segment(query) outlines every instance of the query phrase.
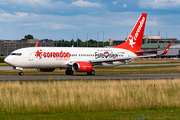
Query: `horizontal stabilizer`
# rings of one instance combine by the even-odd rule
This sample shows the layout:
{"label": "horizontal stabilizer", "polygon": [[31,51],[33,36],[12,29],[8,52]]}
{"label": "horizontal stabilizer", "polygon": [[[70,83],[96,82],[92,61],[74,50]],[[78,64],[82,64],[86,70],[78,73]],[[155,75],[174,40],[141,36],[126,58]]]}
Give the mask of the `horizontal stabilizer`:
{"label": "horizontal stabilizer", "polygon": [[140,51],[136,51],[137,54],[144,53],[148,53],[157,52],[158,50],[159,49],[156,49],[152,50],[146,50]]}
{"label": "horizontal stabilizer", "polygon": [[171,40],[169,44],[163,53],[159,55],[163,55],[167,54],[168,50],[169,51],[170,46],[172,42]]}
{"label": "horizontal stabilizer", "polygon": [[[144,53],[150,53],[159,51],[164,50],[164,46],[163,48],[156,49],[150,50],[152,49],[148,50],[136,51],[137,54]],[[170,47],[171,44],[173,42],[171,41],[168,46]],[[165,52],[163,55],[166,54]],[[167,46],[166,50],[168,48]]]}

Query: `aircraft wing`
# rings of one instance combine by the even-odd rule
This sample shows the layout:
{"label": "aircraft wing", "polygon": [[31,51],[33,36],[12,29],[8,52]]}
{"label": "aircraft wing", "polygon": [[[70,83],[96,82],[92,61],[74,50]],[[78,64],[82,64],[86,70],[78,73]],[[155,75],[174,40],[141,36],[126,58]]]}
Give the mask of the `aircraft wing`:
{"label": "aircraft wing", "polygon": [[154,54],[142,56],[126,57],[119,58],[109,59],[103,59],[88,61],[92,63],[106,62],[122,61],[129,60],[133,60],[138,58],[142,58],[155,57],[167,54],[167,53],[169,50],[170,46],[172,42],[173,41],[171,41],[165,50],[162,54]]}

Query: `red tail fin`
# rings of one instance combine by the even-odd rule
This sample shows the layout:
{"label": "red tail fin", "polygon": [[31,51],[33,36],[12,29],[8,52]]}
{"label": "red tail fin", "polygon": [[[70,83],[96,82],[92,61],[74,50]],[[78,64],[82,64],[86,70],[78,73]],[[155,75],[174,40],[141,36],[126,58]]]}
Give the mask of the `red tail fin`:
{"label": "red tail fin", "polygon": [[35,47],[39,47],[39,42],[37,42]]}
{"label": "red tail fin", "polygon": [[145,26],[147,14],[146,13],[142,13],[140,17],[132,31],[127,40],[123,43],[114,47],[115,48],[120,48],[127,49],[133,52],[134,52],[141,49],[142,42]]}

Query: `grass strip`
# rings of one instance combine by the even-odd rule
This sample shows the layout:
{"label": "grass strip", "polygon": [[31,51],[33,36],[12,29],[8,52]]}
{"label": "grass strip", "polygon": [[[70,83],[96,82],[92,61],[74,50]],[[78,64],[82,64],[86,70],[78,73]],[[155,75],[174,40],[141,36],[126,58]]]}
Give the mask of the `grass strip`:
{"label": "grass strip", "polygon": [[34,82],[1,82],[0,87],[0,119],[44,119],[48,120],[53,119],[118,119],[180,119],[180,80],[179,79],[175,80],[144,80],[108,81],[68,81]]}
{"label": "grass strip", "polygon": [[128,111],[120,111],[102,112],[65,112],[53,114],[25,114],[27,115],[22,114],[18,114],[8,115],[0,114],[0,119],[18,120],[20,119],[33,120],[31,119],[38,120],[45,120],[43,119],[50,120],[62,120],[66,119],[71,120],[79,120],[79,119],[83,120],[87,119],[92,120],[109,119],[107,120],[114,119],[112,120],[127,119],[125,120],[130,119],[148,120],[152,120],[167,119],[165,120],[174,119],[180,119],[180,109],[159,109],[157,110],[146,110]]}
{"label": "grass strip", "polygon": [[144,80],[112,81],[62,81],[40,82],[1,82],[0,87],[0,113],[3,114],[52,114],[61,113],[68,112],[66,113],[91,112],[101,112],[124,111],[133,111],[165,109],[176,109],[180,107],[180,82],[177,78],[177,80]]}

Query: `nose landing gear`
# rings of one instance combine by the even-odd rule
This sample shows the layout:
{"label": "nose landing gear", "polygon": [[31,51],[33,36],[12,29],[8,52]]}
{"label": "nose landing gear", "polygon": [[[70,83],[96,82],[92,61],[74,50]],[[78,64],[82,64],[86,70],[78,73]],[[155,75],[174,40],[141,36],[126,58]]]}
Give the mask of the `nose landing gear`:
{"label": "nose landing gear", "polygon": [[12,67],[16,70],[20,70],[19,75],[19,76],[23,76],[24,75],[23,70],[23,68],[19,67]]}
{"label": "nose landing gear", "polygon": [[21,70],[19,73],[19,76],[23,76],[24,74]]}

